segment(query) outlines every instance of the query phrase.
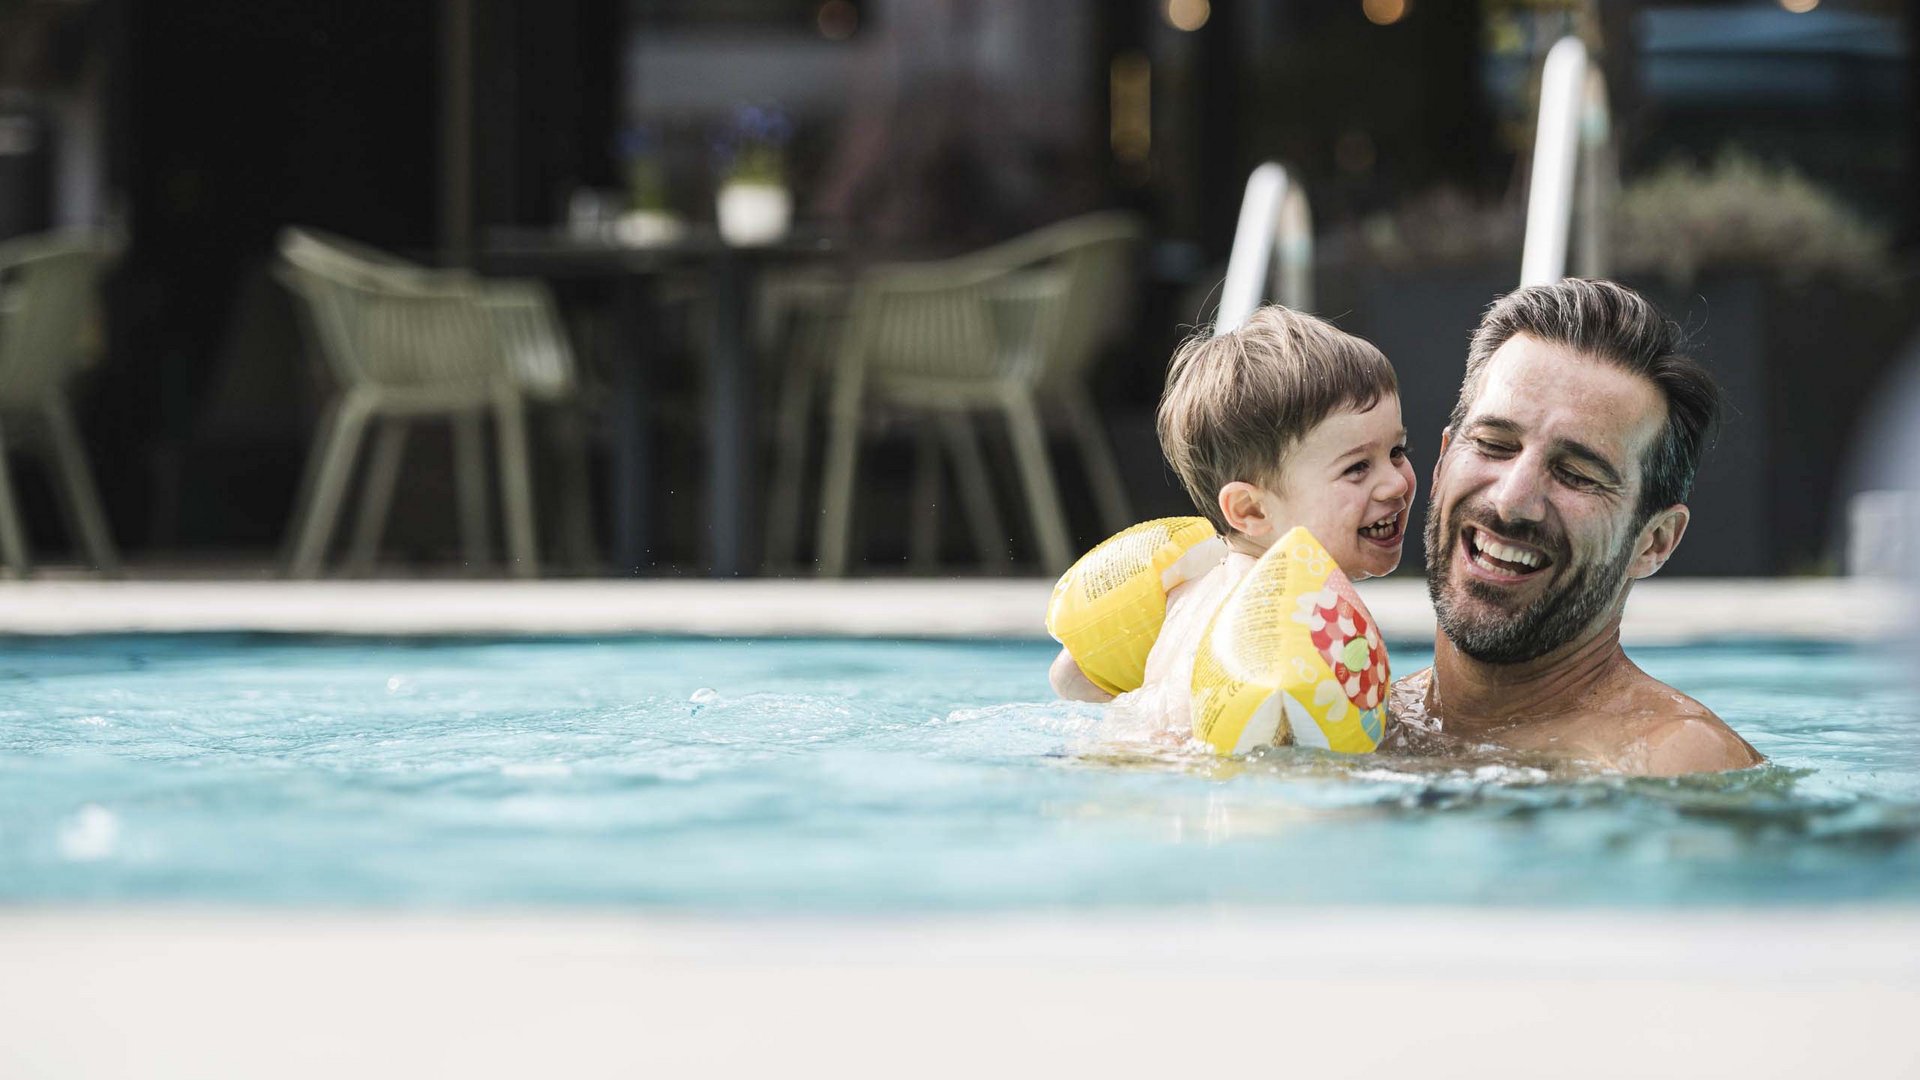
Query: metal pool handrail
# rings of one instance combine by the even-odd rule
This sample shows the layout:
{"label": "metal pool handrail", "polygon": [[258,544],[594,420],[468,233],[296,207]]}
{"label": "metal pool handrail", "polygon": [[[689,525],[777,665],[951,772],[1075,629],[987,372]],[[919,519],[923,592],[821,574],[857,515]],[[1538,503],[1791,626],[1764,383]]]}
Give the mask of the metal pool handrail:
{"label": "metal pool handrail", "polygon": [[1266,162],[1254,169],[1246,186],[1225,281],[1213,331],[1214,335],[1235,331],[1269,294],[1286,306],[1299,310],[1311,310],[1313,247],[1310,210],[1303,186],[1280,163]]}
{"label": "metal pool handrail", "polygon": [[1570,35],[1554,43],[1543,68],[1531,178],[1520,285],[1550,284],[1566,276],[1570,235],[1579,228],[1581,276],[1599,276],[1605,264],[1602,185],[1612,173],[1608,153],[1610,116],[1603,73],[1590,63],[1587,48],[1579,38]]}

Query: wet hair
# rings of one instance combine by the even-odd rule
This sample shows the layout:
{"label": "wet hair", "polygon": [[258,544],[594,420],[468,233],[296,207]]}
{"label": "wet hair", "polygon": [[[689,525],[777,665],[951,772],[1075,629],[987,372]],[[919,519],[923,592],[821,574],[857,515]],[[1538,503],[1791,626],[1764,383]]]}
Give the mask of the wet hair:
{"label": "wet hair", "polygon": [[1276,490],[1286,455],[1317,425],[1340,410],[1369,410],[1385,395],[1398,394],[1396,376],[1383,354],[1370,343],[1341,331],[1319,318],[1275,305],[1261,307],[1236,330],[1216,336],[1196,335],[1181,344],[1172,357],[1156,423],[1163,453],[1198,508],[1224,534],[1230,531],[1219,506],[1219,492],[1226,484],[1240,480]]}
{"label": "wet hair", "polygon": [[1682,328],[1634,290],[1606,280],[1566,279],[1556,283],[1523,288],[1492,303],[1472,336],[1461,392],[1448,421],[1457,432],[1481,388],[1489,358],[1517,334],[1558,345],[1648,379],[1662,394],[1667,406],[1666,425],[1656,445],[1641,463],[1642,488],[1636,514],[1642,524],[1656,511],[1685,502],[1721,410],[1721,391],[1705,367],[1686,353],[1687,345]]}

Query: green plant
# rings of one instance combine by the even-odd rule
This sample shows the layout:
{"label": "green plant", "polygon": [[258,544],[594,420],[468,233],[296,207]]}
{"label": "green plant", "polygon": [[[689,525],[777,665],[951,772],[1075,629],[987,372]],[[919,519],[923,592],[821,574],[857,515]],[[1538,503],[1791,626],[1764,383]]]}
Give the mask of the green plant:
{"label": "green plant", "polygon": [[792,135],[792,126],[785,113],[776,107],[747,105],[735,108],[729,124],[715,140],[716,170],[723,183],[751,183],[784,185],[786,178],[786,146]]}
{"label": "green plant", "polygon": [[1418,266],[1457,265],[1506,260],[1518,263],[1524,230],[1524,213],[1516,206],[1484,203],[1457,189],[1441,188],[1410,197],[1392,210],[1373,214],[1361,221],[1356,233],[1344,238],[1348,244],[1356,244],[1369,260],[1394,270]]}
{"label": "green plant", "polygon": [[1741,266],[1771,269],[1795,278],[1831,273],[1863,280],[1883,276],[1888,269],[1888,236],[1836,197],[1789,166],[1768,164],[1743,151],[1728,149],[1705,168],[1684,162],[1669,163],[1626,186],[1619,194],[1613,215],[1611,267],[1622,272],[1653,271],[1685,283],[1709,266]]}

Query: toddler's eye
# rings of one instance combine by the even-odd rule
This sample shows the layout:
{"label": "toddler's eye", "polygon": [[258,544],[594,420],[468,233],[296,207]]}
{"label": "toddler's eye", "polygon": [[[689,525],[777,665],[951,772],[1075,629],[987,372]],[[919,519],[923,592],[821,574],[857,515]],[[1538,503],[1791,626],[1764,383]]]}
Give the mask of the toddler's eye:
{"label": "toddler's eye", "polygon": [[1345,475],[1357,477],[1365,475],[1369,467],[1369,462],[1362,460],[1354,463],[1345,470]]}
{"label": "toddler's eye", "polygon": [[1397,445],[1391,449],[1390,455],[1392,462],[1396,465],[1405,460],[1407,456],[1407,447],[1404,445]]}

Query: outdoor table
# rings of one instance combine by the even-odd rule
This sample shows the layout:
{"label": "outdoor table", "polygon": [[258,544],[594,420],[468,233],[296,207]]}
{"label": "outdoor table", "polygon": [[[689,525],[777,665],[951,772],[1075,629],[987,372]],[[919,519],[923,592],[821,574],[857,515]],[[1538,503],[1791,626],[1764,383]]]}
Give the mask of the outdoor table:
{"label": "outdoor table", "polygon": [[769,264],[822,259],[837,254],[839,247],[824,235],[796,233],[774,244],[749,247],[727,246],[712,231],[693,230],[671,243],[637,247],[556,230],[496,229],[487,232],[479,254],[482,272],[561,280],[609,282],[614,290],[612,445],[610,477],[614,568],[617,574],[642,574],[648,562],[646,509],[652,483],[647,412],[647,334],[641,322],[652,307],[650,288],[661,275],[674,272],[703,274],[708,283],[712,316],[709,350],[705,358],[706,389],[708,574],[714,577],[736,577],[751,566],[757,533],[751,509],[757,503],[754,407],[755,363],[752,324],[759,274]]}

